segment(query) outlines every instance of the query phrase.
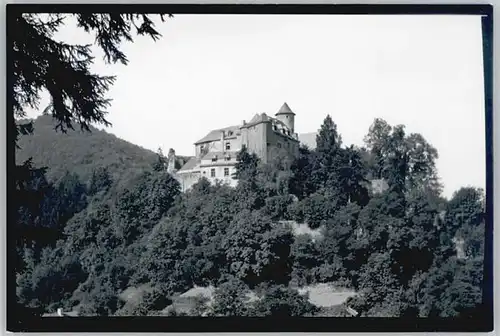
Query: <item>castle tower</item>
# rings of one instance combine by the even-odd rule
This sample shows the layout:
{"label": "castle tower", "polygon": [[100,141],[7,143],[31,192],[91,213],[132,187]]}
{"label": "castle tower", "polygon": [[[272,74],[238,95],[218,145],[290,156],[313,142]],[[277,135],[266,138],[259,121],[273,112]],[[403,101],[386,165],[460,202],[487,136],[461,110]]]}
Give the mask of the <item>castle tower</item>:
{"label": "castle tower", "polygon": [[176,159],[175,150],[174,150],[171,148],[169,149],[167,160],[167,172],[170,174],[174,173],[175,169],[175,163]]}
{"label": "castle tower", "polygon": [[276,119],[277,119],[282,122],[291,130],[292,134],[295,133],[294,130],[294,120],[295,114],[285,102],[280,109],[276,114]]}

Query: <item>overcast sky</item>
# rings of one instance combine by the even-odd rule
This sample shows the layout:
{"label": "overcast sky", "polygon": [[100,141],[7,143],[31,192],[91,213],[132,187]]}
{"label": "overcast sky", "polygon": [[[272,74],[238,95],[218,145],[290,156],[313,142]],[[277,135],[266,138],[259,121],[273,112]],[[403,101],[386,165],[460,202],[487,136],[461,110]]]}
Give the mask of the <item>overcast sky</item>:
{"label": "overcast sky", "polygon": [[[165,153],[173,147],[179,155],[194,155],[193,143],[213,129],[238,124],[263,111],[273,116],[285,100],[296,114],[295,128],[298,133],[316,132],[327,114],[332,116],[346,144],[360,145],[375,117],[383,118],[392,125],[405,124],[408,133],[419,132],[439,151],[438,170],[448,197],[461,186],[485,186],[484,88],[483,81],[481,27],[479,16],[374,16],[208,15],[177,15],[157,26],[163,37],[157,43],[147,38],[138,38],[135,43],[123,45],[123,49],[130,61],[129,65],[105,65],[99,52],[93,69],[99,73],[117,75],[117,81],[108,95],[114,99],[107,118],[114,125],[106,130],[121,138],[152,150],[162,147]],[[57,36],[72,42],[93,42],[93,38],[69,25]]]}

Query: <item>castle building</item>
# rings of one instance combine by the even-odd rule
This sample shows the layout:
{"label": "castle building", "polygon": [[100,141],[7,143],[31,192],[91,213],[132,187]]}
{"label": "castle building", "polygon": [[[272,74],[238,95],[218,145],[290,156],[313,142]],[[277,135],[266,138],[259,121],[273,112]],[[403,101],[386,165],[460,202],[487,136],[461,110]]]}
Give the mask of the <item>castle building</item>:
{"label": "castle building", "polygon": [[[255,115],[248,123],[244,121],[239,125],[231,126],[211,131],[195,143],[195,156],[190,158],[177,172],[173,168],[169,170],[181,184],[182,191],[186,191],[201,178],[204,177],[214,184],[218,181],[231,186],[237,186],[237,181],[232,176],[235,171],[237,153],[245,146],[249,152],[254,153],[265,163],[269,161],[276,149],[284,151],[296,157],[299,152],[299,140],[294,128],[295,114],[285,102],[273,118],[264,113]],[[174,153],[169,153],[169,161],[175,160]]]}

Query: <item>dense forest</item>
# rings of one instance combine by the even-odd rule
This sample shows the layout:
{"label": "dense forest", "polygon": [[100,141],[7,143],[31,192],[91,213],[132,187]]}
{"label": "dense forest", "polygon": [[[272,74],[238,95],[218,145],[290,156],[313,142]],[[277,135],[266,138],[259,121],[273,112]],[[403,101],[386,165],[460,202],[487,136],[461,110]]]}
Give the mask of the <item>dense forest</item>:
{"label": "dense forest", "polygon": [[[65,175],[67,171],[77,174],[82,181],[89,181],[93,170],[97,167],[106,167],[114,180],[129,180],[152,165],[157,160],[157,155],[153,152],[118,138],[114,135],[90,126],[88,131],[76,129],[63,132],[53,130],[58,125],[50,115],[43,115],[34,120],[20,120],[19,124],[23,125],[32,122],[33,130],[29,136],[21,136],[17,142],[19,149],[16,153],[16,163],[20,165],[30,159],[36,167],[47,167],[46,176],[48,180],[56,182]],[[187,161],[188,157],[178,156],[176,165],[178,169]]]}
{"label": "dense forest", "polygon": [[[471,316],[481,307],[484,246],[484,195],[481,189],[466,187],[456,191],[451,199],[443,199],[435,164],[439,153],[419,134],[407,134],[404,127],[376,119],[367,132],[364,147],[346,146],[334,121],[328,115],[319,129],[314,150],[303,146],[297,159],[280,151],[266,164],[244,149],[239,154],[236,175],[238,186],[212,185],[203,178],[189,192],[181,193],[179,184],[166,170],[166,159],[161,152],[155,154],[125,142],[103,131],[55,133],[50,116],[43,116],[34,121],[34,134],[20,135],[16,155],[19,167],[16,171],[16,295],[20,306],[51,313],[59,307],[86,315],[125,316],[129,315],[280,316],[345,316],[345,310],[325,311],[309,302],[307,296],[299,293],[297,287],[320,283],[331,283],[354,289],[357,294],[344,304],[358,312],[359,316]],[[189,310],[180,311],[172,305],[173,299],[195,286],[213,286],[216,292],[210,305],[199,297]],[[295,234],[289,222],[302,223],[321,232],[320,238]],[[257,298],[249,301],[250,292]]]}

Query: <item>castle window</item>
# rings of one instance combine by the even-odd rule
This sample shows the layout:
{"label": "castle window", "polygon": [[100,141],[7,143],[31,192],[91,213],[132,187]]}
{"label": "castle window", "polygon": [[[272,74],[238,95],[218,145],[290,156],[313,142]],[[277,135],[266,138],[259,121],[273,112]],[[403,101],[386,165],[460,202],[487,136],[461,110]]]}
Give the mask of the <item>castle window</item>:
{"label": "castle window", "polygon": [[228,131],[228,136],[232,136],[233,134],[233,132],[232,131]]}
{"label": "castle window", "polygon": [[230,156],[226,156],[225,159],[226,161],[230,161],[231,159],[231,157]]}
{"label": "castle window", "polygon": [[273,126],[273,127],[276,132],[278,129],[276,125]]}
{"label": "castle window", "polygon": [[226,150],[230,150],[231,147],[230,142],[226,142],[225,147]]}
{"label": "castle window", "polygon": [[268,148],[270,145],[269,141],[267,144]]}
{"label": "castle window", "polygon": [[211,170],[211,177],[215,177],[216,175],[215,169],[213,167]]}
{"label": "castle window", "polygon": [[218,159],[218,157],[216,156],[212,158],[212,162],[216,162]]}
{"label": "castle window", "polygon": [[284,129],[282,129],[282,133],[285,134],[286,134],[286,130]]}
{"label": "castle window", "polygon": [[224,168],[224,176],[229,176],[229,168]]}
{"label": "castle window", "polygon": [[281,143],[277,143],[277,147],[280,148],[281,148]]}
{"label": "castle window", "polygon": [[289,137],[290,135],[290,131],[288,129],[287,133]]}

